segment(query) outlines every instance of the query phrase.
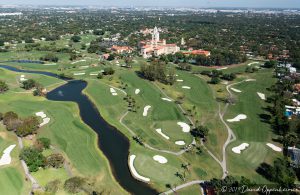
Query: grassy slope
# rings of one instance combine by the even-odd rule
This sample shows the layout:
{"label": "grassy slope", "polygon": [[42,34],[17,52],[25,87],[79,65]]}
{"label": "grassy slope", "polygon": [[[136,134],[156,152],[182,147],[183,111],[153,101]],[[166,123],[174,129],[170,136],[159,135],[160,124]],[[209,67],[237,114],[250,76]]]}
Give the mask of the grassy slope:
{"label": "grassy slope", "polygon": [[[109,169],[108,162],[103,155],[97,148],[97,138],[95,133],[83,123],[81,121],[79,115],[77,106],[73,103],[59,102],[55,102],[49,101],[43,98],[33,97],[32,94],[22,93],[16,96],[12,89],[8,92],[0,96],[0,112],[15,111],[20,114],[21,117],[32,115],[36,112],[44,110],[51,119],[50,124],[40,129],[38,135],[50,138],[53,144],[67,154],[73,168],[72,170],[77,174],[88,177],[96,177],[100,187],[114,191],[123,192],[117,183],[115,182]],[[6,71],[9,74],[13,74]]]}

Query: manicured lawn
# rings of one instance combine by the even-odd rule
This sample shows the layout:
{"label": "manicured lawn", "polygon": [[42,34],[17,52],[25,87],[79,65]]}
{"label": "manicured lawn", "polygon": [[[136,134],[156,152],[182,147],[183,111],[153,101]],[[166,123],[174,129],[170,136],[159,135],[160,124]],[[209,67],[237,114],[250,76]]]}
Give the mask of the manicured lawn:
{"label": "manicured lawn", "polygon": [[[256,92],[264,93],[267,98],[270,93],[266,88],[271,86],[276,81],[272,76],[272,70],[263,69],[256,73],[248,75],[257,80],[250,82],[245,82],[232,87],[243,91],[240,93],[234,93],[237,99],[235,104],[230,106],[224,118],[225,119],[233,118],[239,114],[243,114],[247,115],[247,119],[232,123],[228,123],[237,137],[237,141],[231,143],[227,149],[228,159],[229,159],[228,164],[229,173],[233,175],[240,175],[242,174],[258,183],[262,183],[269,182],[255,172],[255,169],[263,162],[271,163],[274,158],[278,157],[281,153],[276,152],[267,147],[266,143],[270,142],[274,137],[269,123],[264,122],[262,116],[266,116],[269,114],[265,109],[268,105],[265,101],[260,99]],[[231,150],[231,148],[237,146],[242,143],[249,143],[249,147],[240,154],[234,154]]]}
{"label": "manicured lawn", "polygon": [[[204,152],[200,155],[191,152],[178,156],[159,152],[155,152],[146,148],[139,146],[136,142],[131,139],[132,135],[119,122],[120,117],[126,112],[127,108],[126,101],[122,100],[125,95],[117,90],[118,96],[114,96],[110,93],[108,84],[118,87],[128,84],[124,90],[134,98],[138,108],[136,113],[130,112],[123,121],[128,126],[147,143],[154,147],[166,150],[178,151],[180,147],[174,144],[176,139],[184,140],[190,144],[192,136],[188,133],[183,133],[181,129],[176,123],[179,121],[186,121],[185,117],[181,113],[174,102],[167,102],[160,99],[165,96],[151,83],[138,77],[134,72],[128,71],[119,71],[110,82],[107,78],[100,80],[88,79],[88,86],[85,92],[94,101],[102,116],[110,123],[122,131],[131,140],[130,154],[134,154],[137,156],[134,163],[137,170],[140,174],[151,179],[151,184],[156,188],[162,191],[168,190],[164,185],[168,183],[177,184],[186,183],[174,175],[177,172],[183,172],[180,164],[191,163],[190,171],[186,178],[186,181],[197,179],[207,179],[221,176],[221,168],[213,159]],[[168,164],[159,164],[151,158],[155,155],[162,155],[168,159]],[[171,137],[169,141],[165,139],[155,132],[155,128],[162,128],[164,133]],[[147,104],[152,106],[147,117],[142,116],[143,109]],[[135,89],[140,89],[141,91],[138,95],[134,94]]]}
{"label": "manicured lawn", "polygon": [[65,180],[69,178],[69,177],[66,172],[64,168],[56,169],[52,168],[48,168],[46,169],[41,169],[38,171],[34,173],[32,173],[32,175],[38,182],[41,186],[45,187],[47,183],[48,183],[51,181],[58,180],[62,182],[60,183],[64,183]]}
{"label": "manicured lawn", "polygon": [[19,148],[18,148],[16,136],[11,132],[7,132],[4,127],[0,123],[0,158],[2,155],[4,150],[9,146],[13,144],[16,144],[16,146],[11,153],[11,155],[12,161],[10,165],[5,165],[0,167],[0,194],[16,195],[19,194],[28,194],[31,185],[30,182],[26,181],[25,182],[25,178],[24,173],[19,160]]}
{"label": "manicured lawn", "polygon": [[[123,191],[114,179],[110,170],[108,161],[106,160],[104,156],[98,148],[97,141],[97,137],[95,132],[82,122],[79,116],[79,111],[75,103],[49,101],[41,97],[35,97],[30,93],[21,93],[16,96],[13,89],[5,93],[0,95],[0,112],[15,111],[22,117],[26,117],[40,111],[44,111],[51,120],[49,124],[41,128],[38,133],[38,137],[46,137],[51,139],[51,143],[65,153],[70,163],[73,174],[95,179],[99,185],[97,186],[113,191],[111,192],[125,193]],[[47,178],[47,171],[40,173],[38,173]],[[45,79],[44,83],[51,83],[51,77],[49,80]],[[60,176],[60,174],[53,174],[53,179],[55,175]]]}
{"label": "manicured lawn", "polygon": [[[227,133],[224,127],[219,118],[218,111],[218,105],[213,93],[213,91],[210,87],[207,82],[192,74],[191,73],[177,70],[178,77],[176,79],[184,80],[181,82],[176,82],[173,86],[160,84],[158,83],[161,88],[170,96],[174,99],[176,99],[180,96],[184,98],[182,106],[187,112],[188,115],[193,114],[194,122],[208,127],[210,130],[208,138],[206,145],[220,160],[221,156],[221,148],[227,137]],[[192,88],[190,89],[185,89],[181,86],[187,86]]]}
{"label": "manicured lawn", "polygon": [[22,190],[24,186],[24,177],[16,168],[10,167],[6,167],[4,168],[0,168],[0,194],[11,195],[21,195],[25,193]]}

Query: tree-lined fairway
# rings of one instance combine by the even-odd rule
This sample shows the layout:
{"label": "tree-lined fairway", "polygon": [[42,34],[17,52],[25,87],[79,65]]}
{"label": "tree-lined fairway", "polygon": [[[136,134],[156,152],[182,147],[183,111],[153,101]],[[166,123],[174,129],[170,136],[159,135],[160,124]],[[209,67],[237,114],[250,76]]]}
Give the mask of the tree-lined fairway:
{"label": "tree-lined fairway", "polygon": [[[186,110],[188,115],[192,115],[192,118],[194,118],[194,123],[203,125],[207,126],[210,130],[207,143],[207,147],[221,160],[221,155],[222,147],[227,137],[227,133],[224,127],[219,118],[218,111],[218,104],[214,96],[213,91],[210,87],[206,81],[188,72],[181,71],[177,71],[178,76],[177,79],[180,80],[184,80],[181,82],[177,82],[172,86],[160,84],[161,89],[174,99],[178,99],[178,97],[184,97],[182,106]],[[191,89],[187,89],[181,88],[185,86],[191,87]]]}
{"label": "tree-lined fairway", "polygon": [[[71,171],[76,175],[80,175],[85,177],[94,178],[99,184],[98,186],[103,189],[106,189],[112,192],[125,193],[123,191],[114,179],[110,170],[108,162],[98,148],[97,143],[97,137],[95,132],[82,122],[79,116],[79,111],[75,103],[49,101],[44,98],[39,97],[35,97],[30,93],[20,93],[16,96],[13,88],[12,90],[4,94],[1,94],[0,101],[1,106],[0,108],[0,112],[14,111],[22,117],[33,115],[37,112],[44,111],[51,120],[49,124],[41,128],[38,133],[38,137],[49,137],[53,145],[65,153],[71,166]],[[45,83],[52,84],[57,81],[53,82],[52,78],[44,77],[42,79],[36,78],[39,81],[43,82],[45,78]],[[43,177],[47,177],[47,171],[42,172],[37,172],[37,179],[42,179]],[[62,178],[60,173],[57,178]],[[44,184],[43,179],[40,183]],[[13,83],[9,83],[11,87]],[[9,73],[11,76],[13,73]]]}
{"label": "tree-lined fairway", "polygon": [[[245,114],[248,118],[238,122],[228,123],[233,130],[236,136],[238,141],[231,143],[227,149],[227,153],[229,158],[228,167],[229,173],[233,175],[238,175],[242,172],[255,181],[264,183],[268,181],[266,180],[255,172],[255,169],[263,162],[271,163],[274,158],[278,157],[280,153],[274,151],[265,144],[271,142],[273,137],[271,126],[264,120],[271,114],[265,110],[269,104],[257,95],[257,92],[264,93],[267,97],[271,94],[267,89],[277,80],[272,76],[273,74],[271,70],[265,69],[251,75],[251,79],[256,79],[255,81],[243,82],[231,87],[241,90],[241,93],[232,92],[238,101],[235,104],[230,106],[223,119],[229,119],[233,118],[239,114]],[[232,147],[237,146],[242,143],[249,143],[249,147],[240,154],[236,154],[231,151]]]}

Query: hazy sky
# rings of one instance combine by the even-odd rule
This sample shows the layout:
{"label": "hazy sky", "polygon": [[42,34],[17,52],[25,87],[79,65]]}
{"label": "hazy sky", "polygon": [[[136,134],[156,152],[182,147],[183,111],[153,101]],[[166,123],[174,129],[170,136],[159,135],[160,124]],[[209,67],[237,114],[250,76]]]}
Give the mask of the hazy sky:
{"label": "hazy sky", "polygon": [[0,4],[24,4],[47,5],[89,5],[112,6],[158,6],[187,7],[253,7],[290,8],[300,8],[300,0],[0,0]]}

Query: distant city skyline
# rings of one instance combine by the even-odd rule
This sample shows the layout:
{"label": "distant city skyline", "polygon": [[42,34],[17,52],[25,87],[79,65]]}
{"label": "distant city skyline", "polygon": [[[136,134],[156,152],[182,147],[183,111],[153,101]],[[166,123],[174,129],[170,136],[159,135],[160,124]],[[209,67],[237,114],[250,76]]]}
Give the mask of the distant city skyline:
{"label": "distant city skyline", "polygon": [[157,7],[228,7],[238,7],[261,8],[300,8],[300,0],[1,0],[0,5],[59,5],[57,6],[64,5],[71,5],[78,6],[80,5],[103,6],[132,7],[150,6]]}

